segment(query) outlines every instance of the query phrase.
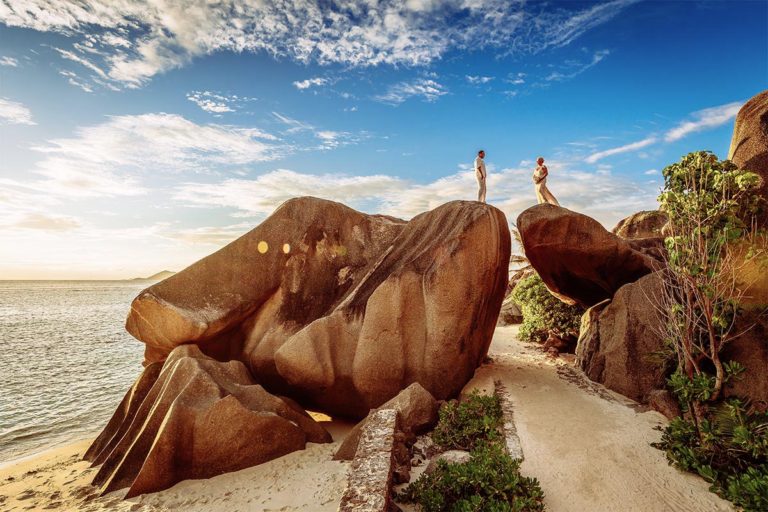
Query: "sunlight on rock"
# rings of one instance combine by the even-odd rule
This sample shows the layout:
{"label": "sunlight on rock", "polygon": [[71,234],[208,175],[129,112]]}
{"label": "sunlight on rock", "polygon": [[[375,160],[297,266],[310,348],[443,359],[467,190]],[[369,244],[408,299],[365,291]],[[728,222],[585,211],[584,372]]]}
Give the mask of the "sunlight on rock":
{"label": "sunlight on rock", "polygon": [[290,244],[286,243],[284,243],[282,249],[285,254],[289,254],[291,250],[291,248]]}

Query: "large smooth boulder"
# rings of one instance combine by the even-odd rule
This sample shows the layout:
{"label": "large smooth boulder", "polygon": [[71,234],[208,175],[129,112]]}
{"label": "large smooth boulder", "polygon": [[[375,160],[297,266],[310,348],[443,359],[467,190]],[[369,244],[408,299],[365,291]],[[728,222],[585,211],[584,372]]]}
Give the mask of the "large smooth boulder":
{"label": "large smooth boulder", "polygon": [[757,173],[762,179],[759,191],[764,197],[768,198],[768,89],[753,97],[742,106],[736,117],[733,134],[728,155],[728,159],[734,162],[739,168]]}
{"label": "large smooth boulder", "polygon": [[653,361],[653,354],[661,349],[659,329],[661,321],[658,311],[662,290],[661,282],[658,272],[643,277],[634,283],[628,284],[619,289],[612,299],[600,303],[587,310],[583,316],[579,339],[576,350],[576,363],[590,379],[637,401],[643,401],[649,391],[663,387],[664,381],[661,368]]}
{"label": "large smooth boulder", "polygon": [[611,231],[613,233],[625,239],[636,239],[662,237],[662,229],[668,221],[667,213],[657,210],[637,212],[621,220]]}
{"label": "large smooth boulder", "polygon": [[360,418],[417,381],[439,400],[457,394],[487,353],[507,285],[511,243],[506,219],[500,210],[479,202],[453,201],[406,222],[388,217],[364,214],[334,202],[313,198],[300,198],[286,202],[256,229],[170,278],[143,291],[133,302],[126,326],[130,333],[146,343],[145,363],[161,360],[177,345],[194,342],[206,353],[221,360],[238,359],[245,362],[257,380],[272,392],[288,395],[301,403],[330,413]]}
{"label": "large smooth boulder", "polygon": [[290,403],[270,394],[254,382],[245,366],[237,361],[222,363],[204,355],[195,344],[175,348],[164,363],[154,363],[148,366],[128,393],[108,425],[87,451],[85,458],[100,467],[92,482],[105,494],[129,486],[126,498],[167,488],[184,479],[206,478],[256,465],[304,448],[307,442],[331,443],[331,436],[307,414]]}
{"label": "large smooth boulder", "polygon": [[[604,384],[608,388],[635,400],[653,404],[659,401],[657,390],[665,390],[665,368],[662,354],[669,352],[664,345],[661,326],[662,318],[660,310],[662,287],[661,272],[655,272],[622,287],[612,299],[598,304],[587,310],[582,319],[581,331],[576,351],[576,363],[591,380]],[[749,398],[757,407],[768,409],[768,317],[759,309],[746,309],[738,319],[733,332],[743,334],[726,345],[721,356],[723,361],[736,360],[746,368],[745,373],[725,386],[723,396]],[[660,407],[665,413],[669,413],[669,407]]]}
{"label": "large smooth boulder", "polygon": [[549,204],[541,204],[524,210],[517,219],[517,226],[521,236],[526,256],[551,292],[565,302],[589,307],[613,296],[618,289],[625,284],[633,282],[659,268],[661,263],[651,256],[633,248],[629,242],[609,232],[597,221],[585,215]]}

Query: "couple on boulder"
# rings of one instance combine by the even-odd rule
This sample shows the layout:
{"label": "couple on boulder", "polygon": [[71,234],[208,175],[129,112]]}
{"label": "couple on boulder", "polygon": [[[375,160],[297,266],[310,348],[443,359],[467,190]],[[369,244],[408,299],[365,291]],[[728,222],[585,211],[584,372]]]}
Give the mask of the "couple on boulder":
{"label": "couple on boulder", "polygon": [[[559,206],[559,202],[549,190],[546,185],[546,179],[548,175],[548,170],[544,163],[544,157],[537,157],[537,166],[533,173],[532,177],[535,187],[537,198],[539,204],[547,203]],[[486,197],[486,182],[487,174],[484,160],[485,154],[485,150],[479,150],[474,165],[475,172],[479,187],[478,194],[478,201],[485,203]]]}

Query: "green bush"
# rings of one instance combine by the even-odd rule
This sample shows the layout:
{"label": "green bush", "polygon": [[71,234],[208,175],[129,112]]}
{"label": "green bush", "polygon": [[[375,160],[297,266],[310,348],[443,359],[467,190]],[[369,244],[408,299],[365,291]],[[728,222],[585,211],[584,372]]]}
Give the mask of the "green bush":
{"label": "green bush", "polygon": [[522,477],[519,471],[520,460],[513,459],[506,453],[502,434],[503,418],[499,396],[482,396],[475,392],[460,403],[450,402],[441,406],[438,424],[432,435],[434,442],[447,449],[471,449],[471,459],[465,463],[450,463],[440,460],[432,473],[423,475],[396,497],[399,501],[418,504],[423,512],[531,512],[544,510],[543,493],[536,478]]}
{"label": "green bush", "polygon": [[710,483],[712,491],[748,511],[768,511],[768,413],[756,411],[737,399],[731,399],[720,404],[709,418],[700,420],[698,427],[691,421],[680,417],[673,419],[663,431],[662,440],[654,446],[665,451],[669,462],[682,470],[697,473]]}
{"label": "green bush", "polygon": [[498,396],[482,396],[475,392],[462,402],[447,402],[440,408],[438,423],[432,434],[432,438],[435,443],[446,449],[473,450],[479,443],[495,442],[500,439],[499,428],[503,423],[501,405]]}
{"label": "green bush", "polygon": [[759,177],[753,173],[739,169],[729,160],[720,161],[712,152],[702,151],[689,154],[663,170],[665,186],[659,198],[661,210],[668,214],[669,221],[666,227],[667,266],[663,271],[664,291],[657,306],[664,315],[664,340],[676,366],[666,382],[681,404],[683,416],[673,419],[663,431],[662,441],[653,445],[665,451],[669,462],[680,469],[697,473],[711,484],[711,490],[748,511],[768,511],[768,414],[756,410],[736,399],[723,400],[723,388],[731,379],[738,378],[745,369],[742,365],[724,358],[725,348],[745,331],[743,324],[736,330],[736,319],[744,320],[741,306],[742,292],[737,286],[738,260],[729,247],[736,242],[755,248],[755,216],[764,206],[762,198],[757,192]]}
{"label": "green bush", "polygon": [[490,443],[479,447],[472,452],[470,461],[466,463],[449,463],[445,461],[439,461],[435,471],[411,484],[399,497],[404,501],[419,503],[423,512],[505,512],[544,511],[543,494],[536,479],[521,476],[519,470],[520,461],[512,459],[503,449],[499,443]]}
{"label": "green bush", "polygon": [[581,317],[584,312],[583,308],[577,305],[568,305],[552,295],[546,287],[538,274],[533,274],[519,282],[512,293],[513,299],[520,307],[523,315],[523,321],[520,327],[519,336],[522,341],[544,342],[551,333],[562,339],[573,336],[578,337]]}

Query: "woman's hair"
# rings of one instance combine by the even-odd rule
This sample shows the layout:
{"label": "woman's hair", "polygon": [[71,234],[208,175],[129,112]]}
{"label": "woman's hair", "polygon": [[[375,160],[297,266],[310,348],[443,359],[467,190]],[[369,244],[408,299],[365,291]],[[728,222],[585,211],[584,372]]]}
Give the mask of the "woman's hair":
{"label": "woman's hair", "polygon": [[537,157],[536,161],[538,162],[540,161],[544,161],[544,158],[540,156],[538,157]]}

